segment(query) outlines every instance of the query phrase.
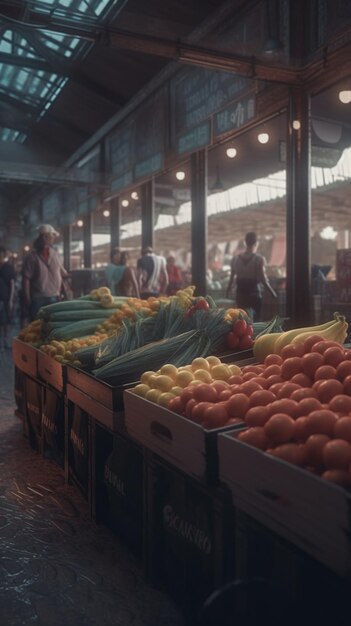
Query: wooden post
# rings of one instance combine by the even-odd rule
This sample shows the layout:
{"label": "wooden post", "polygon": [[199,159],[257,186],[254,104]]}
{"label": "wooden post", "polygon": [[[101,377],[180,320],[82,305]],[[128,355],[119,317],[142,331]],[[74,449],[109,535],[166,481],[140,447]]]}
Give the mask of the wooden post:
{"label": "wooden post", "polygon": [[207,245],[207,150],[203,149],[191,155],[191,212],[192,216],[191,227],[192,272],[192,282],[196,287],[196,295],[206,296]]}
{"label": "wooden post", "polygon": [[93,219],[93,215],[94,214],[90,213],[85,215],[83,219],[84,220],[83,224],[83,243],[84,249],[83,254],[84,264],[84,268],[91,268],[92,264],[92,233]]}
{"label": "wooden post", "polygon": [[[310,179],[311,159],[310,94],[301,88],[292,88],[289,101],[287,143],[287,314],[290,318],[290,326],[303,326],[313,322],[311,283],[311,247],[310,240],[311,218],[311,188]],[[300,127],[293,128],[299,124]]]}
{"label": "wooden post", "polygon": [[121,211],[120,198],[116,197],[111,199],[110,204],[110,235],[111,239],[110,242],[111,250],[116,247],[118,248],[120,247],[121,221]]}
{"label": "wooden post", "polygon": [[64,266],[67,271],[70,271],[71,267],[71,232],[71,225],[67,225],[62,228],[63,243],[63,252]]}
{"label": "wooden post", "polygon": [[148,246],[154,247],[154,178],[141,186],[141,215],[142,225],[141,244],[142,249]]}

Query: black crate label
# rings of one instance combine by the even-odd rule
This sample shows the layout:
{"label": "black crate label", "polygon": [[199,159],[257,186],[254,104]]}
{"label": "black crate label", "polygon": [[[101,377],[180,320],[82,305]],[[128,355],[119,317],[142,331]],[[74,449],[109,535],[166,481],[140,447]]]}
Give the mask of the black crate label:
{"label": "black crate label", "polygon": [[111,470],[109,465],[111,462],[111,456],[107,461],[105,465],[104,472],[104,480],[107,485],[112,488],[116,491],[118,495],[125,497],[126,495],[126,486],[124,480],[121,478]]}
{"label": "black crate label", "polygon": [[42,421],[43,429],[43,431],[46,430],[50,432],[54,435],[58,435],[58,427],[55,421],[55,420],[54,416],[49,414],[44,409]]}
{"label": "black crate label", "polygon": [[88,418],[85,412],[77,406],[74,407],[73,419],[70,434],[70,440],[75,452],[83,457],[87,455],[88,431]]}
{"label": "black crate label", "polygon": [[178,514],[173,508],[171,504],[166,504],[163,509],[163,521],[165,530],[173,535],[177,536],[197,549],[205,555],[210,555],[212,550],[212,543],[207,531]]}
{"label": "black crate label", "polygon": [[40,384],[30,378],[26,378],[25,385],[26,408],[27,416],[30,426],[36,434],[41,434],[41,388]]}
{"label": "black crate label", "polygon": [[64,404],[62,395],[48,388],[45,391],[45,396],[42,419],[42,428],[46,443],[56,452],[63,453],[64,447]]}
{"label": "black crate label", "polygon": [[117,434],[114,438],[114,447],[113,451],[104,463],[103,472],[103,479],[107,497],[107,504],[104,513],[107,524],[134,553],[141,557],[143,541],[143,516],[144,512],[143,503],[143,456],[140,448]]}
{"label": "black crate label", "polygon": [[114,449],[110,456],[106,460],[104,468],[104,481],[111,498],[126,499],[124,505],[133,508],[142,506],[142,492],[141,488],[142,482],[142,458],[141,451],[128,440],[118,436],[114,436]]}

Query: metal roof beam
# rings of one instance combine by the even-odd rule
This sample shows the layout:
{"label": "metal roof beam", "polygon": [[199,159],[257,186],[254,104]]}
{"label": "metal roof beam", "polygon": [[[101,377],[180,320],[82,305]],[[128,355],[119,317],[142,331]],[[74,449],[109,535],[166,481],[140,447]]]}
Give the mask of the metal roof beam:
{"label": "metal roof beam", "polygon": [[[0,93],[0,109],[3,104],[9,110],[11,115],[14,115],[11,128],[22,130],[16,125],[18,119],[22,118],[19,126],[23,127],[25,123],[22,116],[25,115],[25,119],[30,127],[33,129],[37,124],[37,116],[38,112],[36,107],[26,103],[6,93]],[[87,137],[86,133],[80,128],[68,120],[67,121],[59,118],[48,111],[43,119],[46,119],[57,126],[65,129],[81,136],[83,140]],[[46,140],[51,142],[51,138]]]}
{"label": "metal roof beam", "polygon": [[[290,67],[266,64],[253,57],[222,52],[200,46],[137,33],[114,28],[107,30],[104,26],[96,25],[94,29],[68,25],[55,20],[50,20],[36,16],[38,27],[36,32],[30,24],[24,26],[15,24],[15,28],[26,34],[29,40],[30,33],[32,45],[34,45],[33,33],[38,33],[41,24],[46,30],[78,37],[92,43],[101,43],[139,52],[176,60],[189,64],[237,73],[243,76],[290,84],[296,84],[299,80],[299,71]],[[9,25],[13,28],[14,24],[9,20]]]}
{"label": "metal roof beam", "polygon": [[43,59],[35,59],[22,56],[11,55],[4,53],[0,53],[1,62],[44,71],[66,77],[81,85],[109,103],[113,105],[123,107],[126,103],[126,99],[118,97],[115,93],[80,72],[77,63],[73,62],[62,61],[62,56],[49,50],[48,46],[41,40],[39,32],[18,24],[11,24],[11,29],[26,39]]}
{"label": "metal roof beam", "polygon": [[106,190],[106,185],[102,184],[100,180],[100,173],[89,173],[89,180],[79,168],[64,169],[55,167],[40,165],[36,165],[29,163],[13,163],[6,161],[0,161],[0,181],[5,182],[14,182],[28,184],[41,183],[70,186],[86,187],[92,190]]}

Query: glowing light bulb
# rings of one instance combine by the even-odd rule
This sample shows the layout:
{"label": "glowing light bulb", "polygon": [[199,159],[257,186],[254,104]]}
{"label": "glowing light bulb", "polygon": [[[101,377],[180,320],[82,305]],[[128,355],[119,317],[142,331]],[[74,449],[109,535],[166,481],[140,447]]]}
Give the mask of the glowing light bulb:
{"label": "glowing light bulb", "polygon": [[176,176],[177,180],[181,181],[185,179],[185,172],[181,171],[177,171],[179,172],[176,172]]}
{"label": "glowing light bulb", "polygon": [[129,205],[129,201],[127,199],[123,199],[125,200],[122,200],[121,205],[124,207],[128,207]]}
{"label": "glowing light bulb", "polygon": [[24,246],[24,249],[27,253],[30,249],[30,246],[29,245],[25,245],[27,246]]}
{"label": "glowing light bulb", "polygon": [[259,134],[257,138],[258,140],[261,144],[265,144],[268,143],[269,139],[269,134],[267,132],[263,132]]}
{"label": "glowing light bulb", "polygon": [[106,209],[103,211],[103,216],[107,218],[108,217],[110,216],[110,211]]}
{"label": "glowing light bulb", "polygon": [[83,221],[82,220],[78,220],[77,222],[77,226],[80,227],[84,226],[83,225]]}
{"label": "glowing light bulb", "polygon": [[293,120],[292,125],[293,129],[295,130],[299,130],[301,128],[301,124],[299,120]]}
{"label": "glowing light bulb", "polygon": [[235,158],[236,154],[237,156],[237,152],[236,148],[232,147],[233,148],[227,148],[226,153],[226,155],[230,158]]}
{"label": "glowing light bulb", "polygon": [[343,90],[339,92],[338,96],[340,101],[344,104],[349,104],[351,101],[351,90],[347,89],[348,90]]}
{"label": "glowing light bulb", "polygon": [[138,193],[137,191],[133,191],[131,194],[131,198],[135,200],[138,200],[139,198]]}

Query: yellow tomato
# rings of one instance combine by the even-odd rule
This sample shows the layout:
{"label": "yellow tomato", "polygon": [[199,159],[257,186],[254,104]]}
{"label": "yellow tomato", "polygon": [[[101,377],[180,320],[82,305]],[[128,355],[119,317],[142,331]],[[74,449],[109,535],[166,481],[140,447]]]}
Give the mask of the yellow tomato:
{"label": "yellow tomato", "polygon": [[198,357],[193,360],[191,365],[194,372],[197,370],[205,370],[209,371],[210,369],[210,365],[207,359],[206,358]]}
{"label": "yellow tomato", "polygon": [[158,374],[154,372],[148,379],[146,383],[147,384],[151,387],[156,387],[156,383],[158,376]]}
{"label": "yellow tomato", "polygon": [[146,395],[150,389],[150,387],[146,384],[140,383],[130,390],[137,395],[142,397],[146,397]]}
{"label": "yellow tomato", "polygon": [[183,388],[180,386],[175,386],[170,390],[173,395],[178,396],[182,394]]}
{"label": "yellow tomato", "polygon": [[221,380],[225,381],[229,379],[232,374],[229,368],[226,364],[222,364],[220,365],[214,365],[211,369],[211,374],[214,380]]}
{"label": "yellow tomato", "polygon": [[193,380],[194,380],[194,376],[192,372],[185,370],[178,372],[177,376],[176,377],[176,385],[181,387],[184,388]]}
{"label": "yellow tomato", "polygon": [[209,356],[205,358],[209,364],[211,368],[215,365],[220,365],[221,363],[220,359],[218,357],[214,356]]}
{"label": "yellow tomato", "polygon": [[145,398],[148,400],[152,402],[157,403],[159,397],[162,393],[163,392],[159,389],[151,389],[146,393]]}
{"label": "yellow tomato", "polygon": [[213,380],[210,371],[203,369],[197,369],[194,373],[194,375],[195,379],[206,383],[211,383]]}
{"label": "yellow tomato", "polygon": [[232,376],[233,375],[241,375],[242,373],[241,368],[238,366],[234,364],[229,364],[228,366],[230,370]]}
{"label": "yellow tomato", "polygon": [[172,364],[166,364],[162,366],[160,371],[161,373],[162,374],[171,377],[174,381],[178,372],[178,371],[177,367]]}
{"label": "yellow tomato", "polygon": [[169,376],[165,376],[167,375],[159,374],[161,375],[157,375],[154,385],[157,389],[159,389],[164,392],[166,392],[170,390],[174,385],[174,380]]}
{"label": "yellow tomato", "polygon": [[155,374],[155,372],[153,371],[145,371],[141,376],[140,381],[145,384],[149,384],[149,380],[151,376]]}
{"label": "yellow tomato", "polygon": [[169,392],[164,392],[159,396],[157,402],[159,405],[164,407],[167,408],[171,400],[176,397],[173,393]]}

